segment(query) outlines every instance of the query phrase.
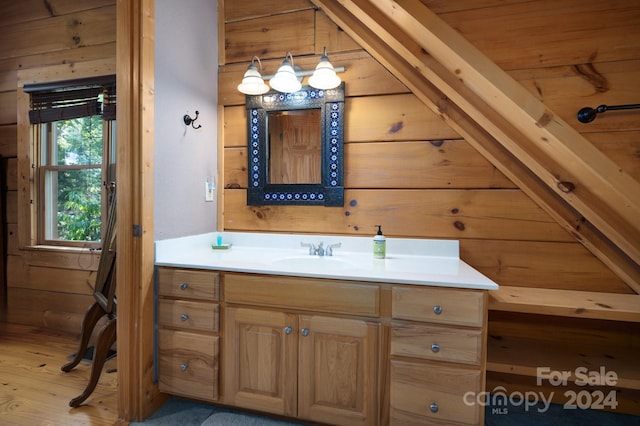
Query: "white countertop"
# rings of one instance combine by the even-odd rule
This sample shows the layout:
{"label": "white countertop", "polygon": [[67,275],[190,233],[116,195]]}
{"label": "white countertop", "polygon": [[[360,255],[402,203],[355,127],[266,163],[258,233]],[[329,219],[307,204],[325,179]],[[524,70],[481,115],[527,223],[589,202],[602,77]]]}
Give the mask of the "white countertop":
{"label": "white countertop", "polygon": [[[453,240],[386,238],[386,259],[374,259],[372,252],[372,238],[331,235],[316,235],[225,232],[219,234],[213,233],[156,241],[155,263],[159,266],[180,267],[251,273],[393,283],[492,290],[499,289],[497,284],[459,259],[459,243]],[[325,248],[330,244],[341,243],[340,247],[333,249],[333,256],[310,256],[308,248],[302,247],[300,242],[318,244],[322,241]],[[222,235],[224,244],[232,245],[227,249],[213,249],[217,235]]]}

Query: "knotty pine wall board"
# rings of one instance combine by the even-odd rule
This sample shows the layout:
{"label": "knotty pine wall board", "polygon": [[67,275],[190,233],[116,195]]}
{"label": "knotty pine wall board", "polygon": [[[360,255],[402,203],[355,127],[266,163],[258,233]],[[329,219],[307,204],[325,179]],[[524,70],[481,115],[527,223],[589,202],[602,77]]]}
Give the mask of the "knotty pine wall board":
{"label": "knotty pine wall board", "polygon": [[[46,268],[71,269],[89,272],[93,272],[97,271],[99,263],[101,251],[99,250],[84,251],[78,250],[73,251],[65,250],[58,250],[58,252],[50,250],[46,251],[42,250],[32,250],[24,254],[25,262],[30,266]],[[88,283],[93,287],[93,280]]]}
{"label": "knotty pine wall board", "polygon": [[515,188],[515,185],[464,140],[434,140],[430,141],[406,141],[355,143],[346,143],[344,149],[345,162],[344,169],[344,188],[385,188],[389,189],[400,188],[456,188],[460,189],[499,188]]}
{"label": "knotty pine wall board", "polygon": [[[345,98],[344,143],[375,141],[439,140],[460,139],[460,136],[412,94],[397,94],[393,95],[350,97]],[[247,135],[246,116],[246,108],[243,106],[225,107],[224,126],[224,141],[225,147],[236,146],[246,146]]]}
{"label": "knotty pine wall board", "polygon": [[224,148],[237,147],[247,147],[247,138],[248,134],[247,123],[247,113],[245,105],[238,106],[224,106],[223,117]]}
{"label": "knotty pine wall board", "polygon": [[229,147],[224,149],[224,169],[223,174],[224,184],[224,188],[229,189],[246,189],[248,186],[248,172],[247,147]]}
{"label": "knotty pine wall board", "polygon": [[0,125],[5,124],[15,124],[17,121],[17,114],[16,110],[17,102],[16,91],[6,92],[0,93]]}
{"label": "knotty pine wall board", "polygon": [[538,1],[509,3],[485,8],[479,8],[439,14],[440,17],[504,70],[517,70],[603,62],[635,60],[639,57],[638,43],[629,40],[640,40],[640,2],[624,0],[590,1],[574,0],[559,0],[551,2]]}
{"label": "knotty pine wall board", "polygon": [[[502,174],[464,140],[413,141],[354,143],[345,144],[345,188],[385,188],[389,189],[402,188],[476,188],[515,188],[512,182]],[[225,187],[230,189],[247,188],[247,147],[230,147],[225,149]]]}
{"label": "knotty pine wall board", "polygon": [[[96,274],[95,270],[87,270],[79,269],[82,265],[80,261],[76,268],[50,267],[33,265],[29,264],[25,256],[8,256],[7,268],[8,274],[12,279],[8,281],[8,288],[20,288],[36,290],[46,290],[54,292],[79,294],[92,295]],[[86,261],[89,266],[93,263],[92,258],[87,258]]]}
{"label": "knotty pine wall board", "polygon": [[0,7],[0,16],[2,16],[0,23],[0,27],[13,24],[25,23],[50,18],[55,16],[66,15],[77,12],[100,8],[106,6],[111,6],[115,5],[115,0],[85,0],[81,1],[67,0],[47,0],[46,2],[41,0],[23,0],[19,1],[4,1]]}
{"label": "knotty pine wall board", "polygon": [[0,58],[6,58],[33,55],[71,49],[84,46],[95,45],[101,45],[115,42],[115,34],[114,27],[116,11],[116,6],[112,5],[96,9],[91,9],[66,15],[50,17],[45,19],[9,25],[4,27],[3,42],[0,46]]}
{"label": "knotty pine wall board", "polygon": [[571,241],[572,237],[519,190],[469,190],[355,189],[345,189],[345,207],[289,206],[246,206],[246,189],[226,189],[225,194],[225,229],[282,232],[298,232],[333,233],[366,236],[372,235],[376,224],[382,224],[386,236],[465,239],[469,238],[511,240],[549,241]]}
{"label": "knotty pine wall board", "polygon": [[585,136],[593,132],[612,132],[640,130],[640,115],[637,110],[619,111],[610,111],[600,115],[591,123],[580,123],[577,119],[577,112],[584,107],[596,107],[603,104],[608,105],[635,104],[639,102],[640,60],[622,61],[586,64],[520,71],[509,73],[521,84],[552,110],[556,114]]}
{"label": "knotty pine wall board", "polygon": [[623,132],[615,132],[589,133],[585,134],[585,137],[635,179],[640,181],[640,131],[627,131]]}
{"label": "knotty pine wall board", "polygon": [[335,25],[322,11],[317,11],[315,15],[316,34],[315,35],[316,53],[321,54],[325,46],[328,52],[343,52],[352,50],[357,51],[361,51],[361,46],[356,42],[340,28]]}
{"label": "knotty pine wall board", "polygon": [[304,10],[314,9],[314,6],[307,0],[291,0],[287,1],[277,0],[263,0],[259,2],[252,2],[251,7],[247,7],[246,3],[228,0],[224,2],[224,19],[225,23],[236,21],[253,19],[263,17],[265,17]]}
{"label": "knotty pine wall board", "polygon": [[345,129],[344,136],[345,142],[372,141],[425,140],[460,139],[459,135],[452,129],[436,114],[428,108],[412,94],[399,94],[395,95],[351,97],[345,100]]}
{"label": "knotty pine wall board", "polygon": [[605,265],[597,259],[582,245],[576,242],[527,241],[490,240],[484,239],[461,239],[460,244],[460,254],[462,259],[496,282],[511,286],[619,293],[632,293],[631,289]]}
{"label": "knotty pine wall board", "polygon": [[238,21],[225,24],[225,63],[242,62],[249,62],[253,55],[257,55],[262,59],[278,58],[282,60],[288,51],[294,56],[294,63],[297,56],[314,54],[315,49],[314,38],[314,20],[315,13],[312,9],[296,12],[243,21]]}
{"label": "knotty pine wall board", "polygon": [[6,178],[5,182],[6,190],[11,191],[17,191],[17,158],[6,158]]}
{"label": "knotty pine wall board", "polygon": [[9,124],[7,125],[0,125],[0,156],[5,157],[17,157],[17,129],[15,124]]}
{"label": "knotty pine wall board", "polygon": [[4,58],[0,58],[0,75],[4,76],[0,80],[0,92],[5,91],[15,91],[17,86],[17,77],[16,70],[21,69],[27,69],[69,63],[73,63],[79,61],[88,61],[115,57],[115,52],[116,46],[115,41],[108,43],[90,46],[80,47],[58,51],[33,54],[33,55]]}
{"label": "knotty pine wall board", "polygon": [[17,224],[18,220],[17,205],[17,191],[8,191],[6,194],[6,219],[8,224]]}
{"label": "knotty pine wall board", "polygon": [[7,248],[6,255],[13,255],[17,256],[20,255],[18,246],[17,233],[17,223],[9,223],[5,226],[7,226]]}
{"label": "knotty pine wall board", "polygon": [[638,325],[624,322],[610,321],[596,319],[570,318],[572,317],[561,318],[550,316],[540,318],[534,323],[535,315],[497,311],[491,311],[489,317],[496,335],[526,338],[541,341],[549,341],[561,344],[572,341],[577,342],[588,340],[591,344],[605,348],[611,345],[619,347],[623,346],[640,348],[640,342],[638,332]]}
{"label": "knotty pine wall board", "polygon": [[[53,291],[34,290],[14,287],[8,287],[8,294],[8,316],[9,322],[36,326],[53,328],[62,332],[77,334],[82,330],[82,320],[87,309],[95,300],[92,295],[71,294]],[[54,324],[51,325],[51,318],[54,318]]]}

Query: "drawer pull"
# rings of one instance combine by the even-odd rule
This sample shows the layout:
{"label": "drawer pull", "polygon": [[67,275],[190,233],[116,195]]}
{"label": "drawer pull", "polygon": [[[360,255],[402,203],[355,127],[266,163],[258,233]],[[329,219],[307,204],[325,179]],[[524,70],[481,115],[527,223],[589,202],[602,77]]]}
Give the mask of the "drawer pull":
{"label": "drawer pull", "polygon": [[437,413],[439,408],[437,404],[438,403],[432,402],[431,403],[429,407],[431,412],[433,413]]}
{"label": "drawer pull", "polygon": [[180,317],[182,321],[187,321],[189,318],[190,317],[186,314],[182,314]]}
{"label": "drawer pull", "polygon": [[301,331],[302,336],[308,336],[309,332],[310,331],[306,328],[303,328]]}
{"label": "drawer pull", "polygon": [[286,326],[284,329],[284,333],[287,335],[291,334],[292,330],[292,327],[290,326]]}
{"label": "drawer pull", "polygon": [[442,312],[442,307],[440,305],[436,305],[433,307],[433,311],[436,315],[440,315]]}
{"label": "drawer pull", "polygon": [[184,363],[180,365],[180,367],[181,371],[186,372],[188,368],[188,364],[186,363]]}
{"label": "drawer pull", "polygon": [[185,290],[189,287],[189,284],[187,282],[183,282],[182,284],[181,282],[180,289]]}
{"label": "drawer pull", "polygon": [[437,353],[441,350],[440,349],[439,344],[435,343],[432,343],[431,348],[432,352]]}

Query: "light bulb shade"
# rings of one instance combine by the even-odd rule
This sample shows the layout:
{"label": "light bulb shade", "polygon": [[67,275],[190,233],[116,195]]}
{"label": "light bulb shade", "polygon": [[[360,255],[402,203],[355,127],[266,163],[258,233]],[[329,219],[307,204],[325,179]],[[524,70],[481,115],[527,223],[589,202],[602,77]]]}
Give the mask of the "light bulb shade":
{"label": "light bulb shade", "polygon": [[337,75],[332,65],[326,56],[322,56],[322,57],[311,77],[309,79],[309,85],[317,89],[328,90],[339,86],[342,80]]}
{"label": "light bulb shade", "polygon": [[294,93],[301,89],[301,83],[298,79],[291,63],[286,59],[285,59],[275,75],[269,82],[270,86],[277,91],[285,93]]}
{"label": "light bulb shade", "polygon": [[264,79],[263,81],[261,74],[256,70],[258,69],[252,63],[248,68],[244,75],[242,82],[236,87],[240,92],[249,95],[258,95],[263,94],[269,91],[269,86],[265,84]]}

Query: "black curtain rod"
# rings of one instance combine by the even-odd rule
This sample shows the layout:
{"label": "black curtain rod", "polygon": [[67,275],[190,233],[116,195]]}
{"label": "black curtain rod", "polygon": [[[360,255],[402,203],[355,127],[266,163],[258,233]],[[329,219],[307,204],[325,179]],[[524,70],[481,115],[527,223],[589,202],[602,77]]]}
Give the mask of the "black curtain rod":
{"label": "black curtain rod", "polygon": [[604,113],[605,111],[618,110],[636,109],[640,109],[640,104],[630,104],[626,105],[616,105],[612,106],[602,105],[599,106],[595,109],[588,107],[583,108],[578,112],[577,117],[580,122],[585,123],[589,123],[593,121],[596,117],[598,113]]}

